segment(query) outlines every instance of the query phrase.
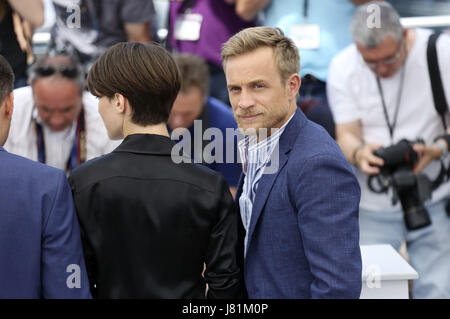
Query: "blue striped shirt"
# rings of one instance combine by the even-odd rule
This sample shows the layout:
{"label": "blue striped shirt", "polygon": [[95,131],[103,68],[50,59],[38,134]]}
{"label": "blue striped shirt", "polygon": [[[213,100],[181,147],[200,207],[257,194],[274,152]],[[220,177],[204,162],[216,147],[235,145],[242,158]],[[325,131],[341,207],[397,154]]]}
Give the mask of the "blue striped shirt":
{"label": "blue striped shirt", "polygon": [[250,135],[241,140],[238,145],[244,174],[245,174],[243,187],[241,196],[239,198],[240,213],[244,227],[246,231],[246,235],[244,241],[244,250],[246,256],[247,248],[248,234],[251,218],[253,205],[258,186],[259,181],[264,173],[264,168],[269,166],[270,159],[273,152],[277,146],[280,138],[286,126],[290,121],[294,115],[292,115],[290,119],[279,129],[268,137],[259,142],[256,135]]}

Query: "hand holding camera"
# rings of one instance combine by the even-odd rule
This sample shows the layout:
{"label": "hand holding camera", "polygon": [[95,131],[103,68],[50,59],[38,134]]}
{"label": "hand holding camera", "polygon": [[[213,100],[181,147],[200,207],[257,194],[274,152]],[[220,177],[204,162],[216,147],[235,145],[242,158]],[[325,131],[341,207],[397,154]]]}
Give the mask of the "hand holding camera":
{"label": "hand holding camera", "polygon": [[[380,167],[384,166],[384,161],[382,157],[379,157],[376,151],[382,148],[382,146],[378,144],[363,144],[354,151],[354,159],[355,165],[359,167],[364,173],[370,176],[376,175],[380,173]],[[428,164],[434,160],[439,160],[444,153],[448,153],[443,148],[447,148],[446,144],[444,140],[440,140],[437,142],[444,142],[442,146],[438,143],[427,146],[421,140],[415,143],[411,143],[412,149],[416,154],[417,160],[413,165],[413,172],[416,174],[420,173]],[[405,150],[407,154],[409,152]]]}
{"label": "hand holding camera", "polygon": [[379,148],[374,151],[374,155],[382,159],[384,163],[379,169],[381,173],[369,177],[368,182],[368,186],[370,190],[376,193],[380,193],[387,192],[391,187],[393,191],[392,203],[395,204],[400,200],[401,205],[404,213],[404,219],[407,229],[413,230],[428,226],[431,222],[429,215],[423,204],[427,200],[431,198],[432,190],[438,183],[432,183],[425,174],[421,173],[416,174],[413,169],[419,171],[431,161],[441,154],[441,151],[432,146],[427,146],[421,141],[411,142],[405,139],[394,145],[384,148]]}
{"label": "hand holding camera", "polygon": [[355,165],[361,169],[364,173],[370,176],[376,175],[380,173],[380,169],[384,164],[383,159],[375,155],[374,154],[374,150],[375,151],[383,146],[376,144],[361,144],[361,146],[356,149],[353,156]]}
{"label": "hand holding camera", "polygon": [[413,172],[416,174],[420,173],[428,164],[434,160],[436,160],[440,159],[443,153],[442,149],[439,145],[434,144],[427,146],[425,144],[419,143],[420,144],[415,144],[413,145],[413,149],[418,155],[419,159],[415,166],[414,167]]}

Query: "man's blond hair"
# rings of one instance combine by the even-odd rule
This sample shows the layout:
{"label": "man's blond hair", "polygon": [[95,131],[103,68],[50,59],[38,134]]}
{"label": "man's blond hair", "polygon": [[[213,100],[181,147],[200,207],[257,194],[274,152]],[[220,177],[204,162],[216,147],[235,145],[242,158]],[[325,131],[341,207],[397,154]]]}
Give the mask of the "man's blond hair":
{"label": "man's blond hair", "polygon": [[278,28],[264,27],[254,27],[245,29],[236,34],[227,41],[224,45],[221,52],[224,70],[225,69],[227,61],[230,58],[251,52],[262,47],[269,47],[273,49],[276,64],[283,84],[293,74],[299,73],[300,69],[300,58],[298,49],[292,40],[285,36],[282,30]]}

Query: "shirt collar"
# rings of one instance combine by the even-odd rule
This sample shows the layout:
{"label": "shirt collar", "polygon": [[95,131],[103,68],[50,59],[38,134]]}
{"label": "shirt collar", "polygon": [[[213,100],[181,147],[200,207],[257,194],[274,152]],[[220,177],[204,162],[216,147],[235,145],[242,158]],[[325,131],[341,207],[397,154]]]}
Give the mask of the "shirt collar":
{"label": "shirt collar", "polygon": [[171,156],[173,147],[175,144],[169,137],[161,135],[151,134],[133,134],[126,136],[122,142],[113,152],[126,152],[142,154],[147,154],[162,155]]}
{"label": "shirt collar", "polygon": [[[296,113],[294,112],[291,116],[282,127],[281,127],[268,137],[261,141],[257,142],[257,135],[246,136],[238,143],[238,147],[241,159],[243,165],[242,166],[245,174],[246,168],[248,164],[249,154],[257,155],[263,155],[264,158],[257,158],[260,156],[256,156],[259,164],[264,164],[270,156],[272,152],[279,140],[285,129]],[[262,154],[257,153],[262,150],[263,150]]]}
{"label": "shirt collar", "polygon": [[32,120],[42,125],[43,123],[43,122],[39,115],[37,108],[34,105],[32,113]]}

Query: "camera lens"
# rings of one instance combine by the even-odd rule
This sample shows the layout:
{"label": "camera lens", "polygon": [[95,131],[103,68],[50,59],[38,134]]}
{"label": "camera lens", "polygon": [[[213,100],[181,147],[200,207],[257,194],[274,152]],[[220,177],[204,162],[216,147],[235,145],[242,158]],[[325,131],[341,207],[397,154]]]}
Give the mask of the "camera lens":
{"label": "camera lens", "polygon": [[406,226],[408,230],[414,230],[425,227],[431,224],[431,221],[428,213],[426,209],[421,205],[419,206],[414,206],[410,207],[407,211],[404,211],[404,219]]}

